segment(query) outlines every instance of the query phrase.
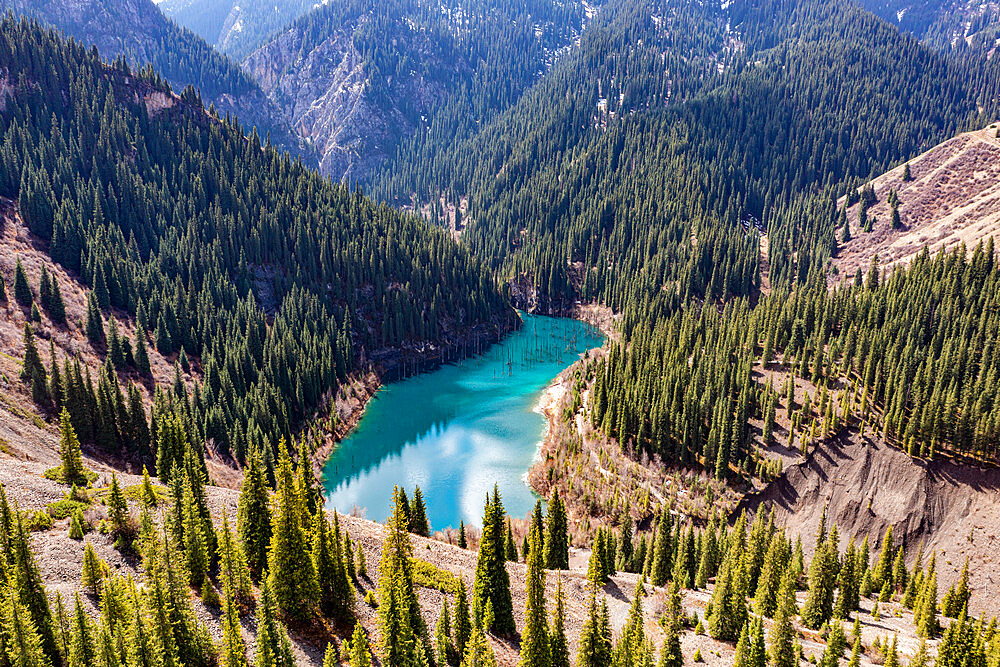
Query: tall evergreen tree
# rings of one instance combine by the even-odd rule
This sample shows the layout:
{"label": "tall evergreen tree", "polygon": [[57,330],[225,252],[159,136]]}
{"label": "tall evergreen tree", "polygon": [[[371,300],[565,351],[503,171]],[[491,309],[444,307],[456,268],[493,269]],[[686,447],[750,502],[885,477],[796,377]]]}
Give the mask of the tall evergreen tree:
{"label": "tall evergreen tree", "polygon": [[297,491],[291,459],[283,440],[279,444],[279,461],[276,473],[277,488],[275,496],[275,507],[271,523],[271,540],[268,556],[268,568],[271,588],[277,608],[290,619],[296,622],[306,622],[315,608],[318,597],[318,588],[313,564],[305,555],[309,553],[309,542],[306,530],[308,520],[303,498]]}
{"label": "tall evergreen tree", "polygon": [[430,537],[430,525],[427,516],[426,506],[421,489],[418,485],[414,491],[413,501],[411,507],[411,524],[410,528],[412,533],[425,537]]}
{"label": "tall evergreen tree", "polygon": [[550,667],[570,667],[570,658],[568,642],[565,629],[565,596],[559,579],[557,583],[549,635]]}
{"label": "tall evergreen tree", "polygon": [[545,578],[541,526],[532,524],[527,559],[525,624],[521,639],[521,654],[519,663],[521,667],[549,667],[551,659],[545,605]]}
{"label": "tall evergreen tree", "polygon": [[356,622],[351,640],[350,661],[350,667],[371,667],[371,653],[368,639],[360,622]]}
{"label": "tall evergreen tree", "polygon": [[426,630],[413,584],[412,561],[412,547],[409,535],[409,515],[408,506],[404,504],[404,495],[400,487],[395,487],[393,493],[393,508],[386,525],[386,536],[383,542],[381,559],[379,567],[379,602],[378,613],[381,638],[379,648],[383,663],[403,667],[417,666],[428,660],[430,649]]}
{"label": "tall evergreen tree", "polygon": [[606,667],[612,663],[612,643],[609,629],[605,625],[605,617],[606,603],[598,604],[596,598],[596,593],[592,588],[587,610],[587,616],[580,634],[579,645],[576,663],[577,667]]}
{"label": "tall evergreen tree", "polygon": [[680,637],[682,609],[681,605],[680,590],[677,582],[671,582],[667,600],[667,608],[664,618],[664,637],[658,667],[683,667],[683,655],[681,649]]}
{"label": "tall evergreen tree", "polygon": [[33,296],[20,257],[16,259],[15,276],[13,285],[15,301],[24,308],[29,309],[33,303]]}
{"label": "tall evergreen tree", "polygon": [[270,577],[264,576],[261,581],[261,595],[257,613],[257,628],[256,649],[254,667],[295,667],[295,663],[287,633],[281,622],[277,617],[278,610],[270,586]]}
{"label": "tall evergreen tree", "polygon": [[88,297],[85,330],[88,340],[93,346],[98,346],[103,342],[104,336],[104,328],[103,319],[94,294],[91,292]]}
{"label": "tall evergreen tree", "polygon": [[492,610],[492,624],[487,624],[483,629],[504,636],[512,636],[515,632],[509,577],[505,566],[504,551],[504,521],[505,513],[498,489],[495,486],[492,498],[488,496],[485,505],[482,534],[478,553],[476,574],[473,589],[472,612],[474,624],[483,628],[488,605]]}
{"label": "tall evergreen tree", "polygon": [[271,513],[265,474],[258,448],[252,448],[239,495],[237,530],[252,573],[259,578],[267,565],[267,552],[271,539]]}
{"label": "tall evergreen tree", "polygon": [[552,498],[548,507],[548,514],[545,529],[546,530],[544,543],[545,551],[545,565],[546,569],[559,570],[569,569],[569,547],[568,524],[565,504],[561,498],[557,487],[553,492]]}
{"label": "tall evergreen tree", "polygon": [[459,656],[464,655],[466,646],[471,635],[472,626],[467,591],[464,581],[460,576],[459,580],[458,589],[455,594],[454,631],[454,642],[455,648]]}
{"label": "tall evergreen tree", "polygon": [[783,578],[778,595],[777,608],[769,636],[770,646],[770,664],[774,667],[797,667],[797,660],[793,643],[795,634],[791,619],[795,612],[794,589],[794,580],[789,571]]}
{"label": "tall evergreen tree", "polygon": [[60,414],[60,437],[59,452],[63,479],[67,484],[86,485],[87,481],[86,472],[83,464],[80,444],[70,420],[69,411],[64,407]]}

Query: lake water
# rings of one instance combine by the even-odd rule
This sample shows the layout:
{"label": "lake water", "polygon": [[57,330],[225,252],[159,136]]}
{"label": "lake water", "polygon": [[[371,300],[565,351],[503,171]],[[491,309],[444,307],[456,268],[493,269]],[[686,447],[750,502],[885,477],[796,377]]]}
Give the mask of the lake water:
{"label": "lake water", "polygon": [[534,316],[522,313],[523,327],[489,349],[485,354],[382,387],[371,401],[357,428],[345,439],[324,466],[324,483],[327,507],[347,512],[355,506],[363,507],[366,518],[382,522],[388,516],[393,485],[404,485],[410,498],[415,485],[419,485],[424,495],[432,531],[459,524],[480,525],[486,493],[497,483],[508,513],[518,518],[531,512],[537,498],[523,478],[532,464],[547,423],[536,409],[540,396],[557,374],[578,359],[585,350],[602,345],[604,338],[599,331],[575,319]]}

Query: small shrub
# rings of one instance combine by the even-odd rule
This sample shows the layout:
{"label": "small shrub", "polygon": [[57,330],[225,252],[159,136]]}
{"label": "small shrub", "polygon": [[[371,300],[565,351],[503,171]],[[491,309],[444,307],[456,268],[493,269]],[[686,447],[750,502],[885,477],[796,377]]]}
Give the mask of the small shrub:
{"label": "small shrub", "polygon": [[447,594],[454,594],[458,591],[459,581],[457,576],[430,563],[419,559],[412,559],[414,584],[421,587],[436,589]]}
{"label": "small shrub", "polygon": [[[62,466],[58,466],[46,470],[43,474],[43,478],[62,484],[66,484],[67,482],[63,474]],[[98,479],[98,474],[90,469],[84,469],[84,473],[86,477],[88,486]]]}
{"label": "small shrub", "polygon": [[24,524],[28,531],[33,532],[51,529],[53,525],[53,518],[47,512],[39,510],[34,510],[23,513]]}
{"label": "small shrub", "polygon": [[699,647],[695,652],[693,656],[693,661],[697,663],[703,662],[703,658]]}

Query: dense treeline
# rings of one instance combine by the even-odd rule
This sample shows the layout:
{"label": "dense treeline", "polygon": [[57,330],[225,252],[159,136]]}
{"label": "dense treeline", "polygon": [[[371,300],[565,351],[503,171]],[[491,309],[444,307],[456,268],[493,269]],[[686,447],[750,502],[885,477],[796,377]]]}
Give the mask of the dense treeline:
{"label": "dense treeline", "polygon": [[[752,309],[746,300],[736,300],[722,309],[694,306],[669,315],[661,308],[630,310],[625,322],[630,334],[628,344],[617,344],[595,371],[593,422],[619,441],[679,463],[701,462],[722,477],[729,475],[731,464],[755,474],[757,460],[748,419],[764,421],[764,440],[772,440],[775,409],[781,401],[804,443],[835,433],[842,425],[869,427],[915,456],[931,457],[942,451],[982,458],[1000,457],[1000,402],[997,394],[1000,370],[993,352],[1000,343],[1000,323],[997,319],[1000,278],[992,239],[968,255],[965,246],[932,257],[924,250],[909,267],[886,272],[874,262],[866,276],[856,276],[855,284],[830,292],[820,279],[791,291],[782,289],[765,296]],[[816,386],[814,395],[797,404],[785,386],[761,385],[752,375],[761,362]]]}
{"label": "dense treeline", "polygon": [[18,200],[29,229],[47,245],[52,258],[93,287],[86,328],[91,342],[101,351],[112,342],[105,335],[101,313],[114,309],[134,315],[139,325],[134,350],[152,343],[164,356],[200,360],[204,380],[190,396],[182,383],[175,383],[175,405],[192,439],[210,438],[222,450],[232,449],[241,461],[253,444],[273,460],[273,443],[317,407],[322,397],[362,363],[386,347],[422,346],[429,342],[455,343],[471,330],[486,338],[511,325],[512,314],[488,273],[444,233],[348,189],[333,185],[232,125],[206,114],[192,90],[158,113],[148,114],[142,96],[165,93],[155,72],[132,73],[121,59],[110,68],[93,52],[30,23],[6,17],[0,27],[0,64],[9,71],[14,93],[0,117],[4,130],[0,154],[0,193]]}

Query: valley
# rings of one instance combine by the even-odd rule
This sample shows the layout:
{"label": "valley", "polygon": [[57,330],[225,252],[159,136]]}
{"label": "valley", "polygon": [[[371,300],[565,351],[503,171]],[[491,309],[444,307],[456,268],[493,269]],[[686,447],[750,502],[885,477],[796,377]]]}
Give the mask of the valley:
{"label": "valley", "polygon": [[252,2],[165,0],[9,0],[0,35],[0,667],[372,667],[841,666],[998,667],[995,534],[1000,475],[1000,266],[997,262],[1000,90],[994,6],[932,1],[913,6],[831,0],[617,0]]}

